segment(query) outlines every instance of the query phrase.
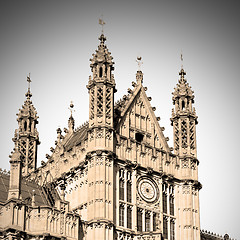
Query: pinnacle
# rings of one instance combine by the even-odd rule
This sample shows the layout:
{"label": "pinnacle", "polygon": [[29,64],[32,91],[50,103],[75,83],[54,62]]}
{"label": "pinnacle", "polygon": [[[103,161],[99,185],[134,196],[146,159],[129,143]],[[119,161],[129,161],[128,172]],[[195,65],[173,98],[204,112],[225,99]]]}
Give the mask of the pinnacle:
{"label": "pinnacle", "polygon": [[99,39],[102,45],[103,43],[104,45],[105,40],[106,42],[106,38],[103,33],[102,35],[101,33],[101,37],[100,35]]}
{"label": "pinnacle", "polygon": [[181,76],[179,80],[180,85],[182,83],[186,83],[186,80],[184,76],[186,75],[186,73],[182,67],[181,70],[179,73],[180,77]]}
{"label": "pinnacle", "polygon": [[27,97],[27,101],[28,99],[29,101],[32,96],[31,91],[30,93],[30,89],[28,89],[27,93],[24,95]]}

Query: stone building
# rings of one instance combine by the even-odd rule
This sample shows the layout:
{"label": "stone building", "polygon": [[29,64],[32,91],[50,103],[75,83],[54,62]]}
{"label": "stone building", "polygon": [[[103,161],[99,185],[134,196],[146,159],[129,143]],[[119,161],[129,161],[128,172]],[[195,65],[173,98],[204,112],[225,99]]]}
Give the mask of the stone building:
{"label": "stone building", "polygon": [[200,230],[199,201],[199,192],[201,185],[198,179],[198,166],[196,136],[197,115],[194,106],[194,98],[193,91],[185,79],[186,72],[181,68],[178,82],[173,93],[173,106],[171,122],[173,129],[174,148],[170,148],[167,143],[169,139],[164,136],[164,128],[159,123],[160,118],[155,116],[155,108],[150,105],[151,98],[146,95],[147,88],[143,86],[143,73],[139,69],[136,74],[136,80],[132,82],[132,87],[122,99],[115,103],[116,85],[113,72],[114,68],[113,59],[105,43],[106,39],[103,34],[99,37],[100,43],[92,57],[90,66],[93,74],[89,78],[87,86],[89,97],[89,115],[87,123],[77,128],[72,113],[69,118],[67,130],[57,129],[57,138],[55,142],[55,148],[51,148],[52,155],[47,155],[47,162],[42,161],[41,166],[37,168],[37,148],[40,143],[37,128],[38,119],[37,112],[31,100],[32,95],[29,86],[25,101],[17,116],[18,128],[15,132],[13,140],[15,147],[10,157],[10,173],[0,172],[0,239],[20,239],[121,240],[159,240],[164,239],[173,240],[228,239],[227,234],[224,238]]}

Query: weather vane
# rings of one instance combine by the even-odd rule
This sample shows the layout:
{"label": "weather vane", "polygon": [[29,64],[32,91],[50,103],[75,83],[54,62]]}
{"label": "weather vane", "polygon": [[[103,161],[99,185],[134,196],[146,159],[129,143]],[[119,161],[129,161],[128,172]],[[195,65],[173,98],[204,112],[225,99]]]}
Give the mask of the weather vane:
{"label": "weather vane", "polygon": [[28,84],[28,88],[30,91],[30,83],[32,82],[30,78],[30,72],[27,77]]}
{"label": "weather vane", "polygon": [[68,108],[70,111],[71,113],[71,117],[72,115],[72,113],[76,111],[73,109],[74,107],[73,101],[70,102],[70,107]]}
{"label": "weather vane", "polygon": [[141,71],[141,67],[143,63],[142,58],[143,57],[138,56],[136,61],[138,65],[138,70]]}
{"label": "weather vane", "polygon": [[180,56],[182,64],[181,63],[181,68],[183,68],[183,54],[181,49],[181,56]]}
{"label": "weather vane", "polygon": [[104,28],[105,22],[103,20],[103,14],[99,20],[99,23],[102,27],[102,34],[104,32]]}

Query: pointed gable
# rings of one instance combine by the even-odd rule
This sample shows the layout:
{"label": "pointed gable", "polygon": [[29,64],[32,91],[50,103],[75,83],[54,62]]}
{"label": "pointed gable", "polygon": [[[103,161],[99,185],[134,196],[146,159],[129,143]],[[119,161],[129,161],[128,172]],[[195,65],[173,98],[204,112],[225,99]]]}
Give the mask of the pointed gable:
{"label": "pointed gable", "polygon": [[155,115],[154,112],[155,109],[151,106],[150,102],[151,98],[148,98],[145,92],[146,88],[142,84],[142,72],[138,71],[136,75],[137,83],[133,82],[134,89],[132,90],[128,89],[129,95],[123,97],[123,100],[119,101],[116,106],[118,113],[119,117],[118,122],[116,128],[120,135],[127,138],[134,139],[138,142],[143,142],[147,145],[161,149],[169,152],[169,147],[163,133],[163,128],[161,128]]}

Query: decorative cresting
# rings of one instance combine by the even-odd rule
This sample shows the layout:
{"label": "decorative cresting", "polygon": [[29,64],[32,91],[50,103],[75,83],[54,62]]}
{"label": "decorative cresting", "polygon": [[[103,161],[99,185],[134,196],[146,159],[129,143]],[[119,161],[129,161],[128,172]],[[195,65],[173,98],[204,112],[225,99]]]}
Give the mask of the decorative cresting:
{"label": "decorative cresting", "polygon": [[102,33],[99,38],[100,42],[98,48],[91,59],[90,58],[91,63],[90,67],[93,74],[91,78],[89,75],[89,81],[87,87],[89,90],[89,127],[91,128],[97,126],[104,126],[113,127],[113,116],[114,96],[114,92],[116,92],[115,85],[114,75],[111,73],[114,69],[114,62],[111,60],[113,59],[105,44],[106,38]]}
{"label": "decorative cresting", "polygon": [[193,91],[187,82],[185,78],[186,73],[182,67],[180,73],[179,71],[180,78],[178,83],[173,93],[173,104],[175,105],[175,109],[172,109],[172,114],[171,123],[173,127],[174,133],[174,147],[175,153],[181,156],[185,155],[196,157],[197,152],[196,151],[196,129],[195,127],[197,123],[197,118],[195,108],[191,106],[194,102],[194,98]]}
{"label": "decorative cresting", "polygon": [[17,117],[18,125],[18,129],[15,130],[13,141],[18,148],[18,150],[21,156],[22,164],[22,175],[25,176],[32,172],[36,170],[37,160],[37,147],[40,143],[39,138],[39,134],[36,127],[38,120],[37,112],[35,108],[32,103],[31,99],[32,95],[30,89],[30,84],[31,80],[29,75],[26,80],[30,83],[29,84],[28,90],[26,94],[26,99],[20,110],[19,108],[19,113],[17,114],[18,118]]}

